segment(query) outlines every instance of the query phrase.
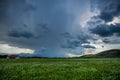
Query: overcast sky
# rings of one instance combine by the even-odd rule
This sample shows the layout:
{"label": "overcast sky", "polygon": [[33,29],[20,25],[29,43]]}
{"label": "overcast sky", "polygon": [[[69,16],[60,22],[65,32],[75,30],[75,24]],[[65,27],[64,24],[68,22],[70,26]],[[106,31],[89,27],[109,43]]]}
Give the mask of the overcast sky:
{"label": "overcast sky", "polygon": [[101,51],[112,49],[120,49],[120,4],[119,0],[0,0],[0,53],[16,54],[23,53],[28,53],[37,54],[44,57],[66,57],[79,56],[84,53],[85,54],[93,53],[93,54],[97,53]]}

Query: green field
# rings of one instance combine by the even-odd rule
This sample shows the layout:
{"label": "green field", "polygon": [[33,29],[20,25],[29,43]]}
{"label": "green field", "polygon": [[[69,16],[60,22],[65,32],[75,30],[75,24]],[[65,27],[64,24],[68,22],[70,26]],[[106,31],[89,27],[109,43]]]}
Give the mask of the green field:
{"label": "green field", "polygon": [[77,58],[75,59],[0,59],[0,80],[120,80],[120,59],[118,58],[83,58]]}

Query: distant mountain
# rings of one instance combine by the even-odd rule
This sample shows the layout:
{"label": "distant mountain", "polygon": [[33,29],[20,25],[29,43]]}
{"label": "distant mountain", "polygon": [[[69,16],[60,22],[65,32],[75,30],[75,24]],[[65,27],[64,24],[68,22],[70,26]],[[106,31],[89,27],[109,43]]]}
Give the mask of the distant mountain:
{"label": "distant mountain", "polygon": [[120,49],[114,49],[105,51],[95,54],[90,54],[84,55],[81,57],[86,57],[90,58],[91,57],[104,57],[102,58],[107,57],[105,58],[109,57],[108,58],[112,57],[110,58],[114,57],[112,58],[116,57],[120,58]]}

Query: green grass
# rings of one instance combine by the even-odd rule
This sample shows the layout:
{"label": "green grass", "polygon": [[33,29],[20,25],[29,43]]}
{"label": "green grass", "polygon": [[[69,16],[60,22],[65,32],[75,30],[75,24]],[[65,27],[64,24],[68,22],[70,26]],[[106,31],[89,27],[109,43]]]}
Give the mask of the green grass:
{"label": "green grass", "polygon": [[118,58],[83,58],[77,58],[75,59],[0,59],[0,80],[120,80],[120,59]]}

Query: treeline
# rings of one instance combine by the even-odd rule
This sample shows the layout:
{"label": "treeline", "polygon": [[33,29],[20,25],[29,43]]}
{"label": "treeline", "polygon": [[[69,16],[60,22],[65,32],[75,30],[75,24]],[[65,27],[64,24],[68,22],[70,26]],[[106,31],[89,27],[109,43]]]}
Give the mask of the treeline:
{"label": "treeline", "polygon": [[0,58],[7,58],[7,55],[0,55]]}

